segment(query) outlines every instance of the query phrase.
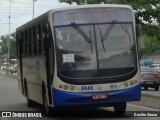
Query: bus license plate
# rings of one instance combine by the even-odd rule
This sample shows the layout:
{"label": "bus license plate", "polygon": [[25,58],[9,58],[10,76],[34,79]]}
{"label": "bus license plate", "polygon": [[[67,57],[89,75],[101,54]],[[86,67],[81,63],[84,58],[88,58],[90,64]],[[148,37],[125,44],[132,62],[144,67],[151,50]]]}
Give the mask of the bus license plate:
{"label": "bus license plate", "polygon": [[93,101],[94,100],[105,99],[107,98],[107,95],[105,94],[96,94],[92,96]]}

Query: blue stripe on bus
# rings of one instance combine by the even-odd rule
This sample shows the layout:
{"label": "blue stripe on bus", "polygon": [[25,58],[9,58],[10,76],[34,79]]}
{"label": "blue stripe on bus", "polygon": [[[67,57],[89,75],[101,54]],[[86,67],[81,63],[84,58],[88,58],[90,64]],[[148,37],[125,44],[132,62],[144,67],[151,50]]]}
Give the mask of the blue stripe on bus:
{"label": "blue stripe on bus", "polygon": [[[122,102],[135,101],[139,101],[141,97],[141,85],[138,85],[132,88],[127,89],[118,91],[106,92],[102,92],[86,93],[80,93],[66,92],[62,91],[52,88],[52,98],[54,106],[55,107],[71,106],[88,105],[93,105],[94,107],[94,104],[108,104],[118,102]],[[97,94],[107,94],[107,99],[98,101],[92,100],[92,95]]]}

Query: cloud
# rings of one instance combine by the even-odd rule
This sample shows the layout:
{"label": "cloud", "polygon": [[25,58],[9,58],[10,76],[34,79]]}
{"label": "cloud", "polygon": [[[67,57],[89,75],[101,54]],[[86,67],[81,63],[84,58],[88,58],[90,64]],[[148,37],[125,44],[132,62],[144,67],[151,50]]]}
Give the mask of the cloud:
{"label": "cloud", "polygon": [[[15,31],[18,26],[20,26],[29,21],[32,20],[33,16],[33,0],[11,0],[10,19],[11,21],[10,28],[11,33]],[[50,9],[54,9],[62,7],[69,6],[67,3],[59,3],[58,0],[37,0],[34,4],[34,16],[36,17],[50,10]],[[5,35],[9,33],[9,24],[6,23],[9,23],[9,2],[10,0],[0,0],[0,36],[3,35]]]}

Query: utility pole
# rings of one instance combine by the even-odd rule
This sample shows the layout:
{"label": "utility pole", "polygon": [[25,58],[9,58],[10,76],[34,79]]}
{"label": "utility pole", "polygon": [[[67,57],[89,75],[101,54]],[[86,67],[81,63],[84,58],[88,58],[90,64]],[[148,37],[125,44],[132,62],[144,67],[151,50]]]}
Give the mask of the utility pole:
{"label": "utility pole", "polygon": [[11,0],[9,0],[9,31],[7,43],[8,47],[7,60],[6,69],[6,75],[9,75],[9,65],[7,65],[9,62],[10,64],[10,20],[11,16],[10,18],[11,10]]}
{"label": "utility pole", "polygon": [[85,0],[85,6],[87,4],[87,0]]}
{"label": "utility pole", "polygon": [[33,20],[34,18],[34,5],[35,7],[34,2],[36,2],[36,0],[35,0],[33,0]]}

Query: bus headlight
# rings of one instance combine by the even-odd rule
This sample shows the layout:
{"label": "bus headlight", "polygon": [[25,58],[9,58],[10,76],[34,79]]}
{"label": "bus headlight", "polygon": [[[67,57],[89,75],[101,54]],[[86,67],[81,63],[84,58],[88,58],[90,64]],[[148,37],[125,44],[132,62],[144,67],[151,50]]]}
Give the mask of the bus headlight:
{"label": "bus headlight", "polygon": [[70,90],[73,91],[74,90],[74,86],[70,86]]}
{"label": "bus headlight", "polygon": [[63,86],[61,85],[59,85],[60,90]]}
{"label": "bus headlight", "polygon": [[64,90],[68,90],[68,86],[66,85],[64,85],[63,88]]}
{"label": "bus headlight", "polygon": [[134,84],[134,82],[132,81],[130,81],[130,85],[133,86]]}
{"label": "bus headlight", "polygon": [[129,86],[127,82],[124,83],[125,88],[127,88]]}
{"label": "bus headlight", "polygon": [[139,83],[137,82],[139,81],[135,80],[135,84]]}

